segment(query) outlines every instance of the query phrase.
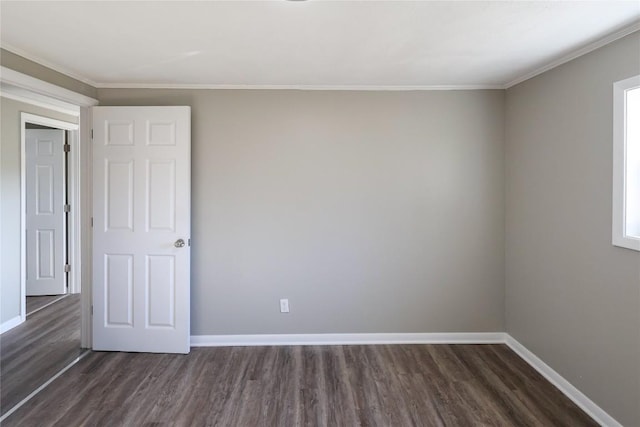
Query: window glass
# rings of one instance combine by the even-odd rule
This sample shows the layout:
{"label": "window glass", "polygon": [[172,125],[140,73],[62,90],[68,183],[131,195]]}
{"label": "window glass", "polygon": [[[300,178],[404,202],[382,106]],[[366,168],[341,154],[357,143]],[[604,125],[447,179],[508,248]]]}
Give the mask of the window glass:
{"label": "window glass", "polygon": [[626,135],[626,213],[625,217],[626,221],[625,227],[627,236],[640,237],[640,87],[626,91],[626,118],[625,116]]}

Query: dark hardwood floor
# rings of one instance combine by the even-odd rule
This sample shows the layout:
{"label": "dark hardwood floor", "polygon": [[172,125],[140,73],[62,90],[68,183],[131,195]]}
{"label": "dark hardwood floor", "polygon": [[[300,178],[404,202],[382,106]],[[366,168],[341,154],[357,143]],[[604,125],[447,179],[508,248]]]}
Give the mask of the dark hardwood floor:
{"label": "dark hardwood floor", "polygon": [[0,415],[6,412],[75,359],[81,354],[80,341],[80,294],[68,296],[41,310],[30,315],[24,323],[0,335]]}
{"label": "dark hardwood floor", "polygon": [[188,426],[523,426],[594,426],[598,425],[505,345],[381,345],[374,346],[243,347],[223,348],[193,348],[190,355],[171,355],[116,353],[91,353],[8,418],[4,426],[146,426],[165,425]]}
{"label": "dark hardwood floor", "polygon": [[58,300],[66,297],[68,295],[54,295],[50,296],[30,296],[26,297],[26,310],[27,316],[44,307],[49,304]]}

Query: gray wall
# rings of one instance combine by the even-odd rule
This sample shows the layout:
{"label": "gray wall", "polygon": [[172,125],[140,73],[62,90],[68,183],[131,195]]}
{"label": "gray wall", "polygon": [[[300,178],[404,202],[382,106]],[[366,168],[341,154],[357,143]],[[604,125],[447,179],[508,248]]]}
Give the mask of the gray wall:
{"label": "gray wall", "polygon": [[[192,333],[196,335],[219,334],[402,332],[502,331],[504,310],[503,91],[389,92],[153,90],[98,90],[100,105],[191,105],[193,113],[192,132]],[[290,298],[291,314],[280,314],[278,299]]]}
{"label": "gray wall", "polygon": [[96,99],[97,89],[90,85],[72,78],[64,74],[57,72],[13,53],[0,48],[0,65],[31,76],[39,79],[82,94]]}
{"label": "gray wall", "polygon": [[506,224],[506,309],[507,331],[624,425],[640,427],[640,252],[611,246],[612,195],[612,82],[640,73],[640,34],[636,33],[507,90],[506,103]]}
{"label": "gray wall", "polygon": [[2,97],[0,101],[1,105],[0,138],[0,194],[2,202],[0,206],[0,245],[0,324],[20,315],[20,118],[20,112],[26,112],[73,123],[77,123],[77,117],[70,116]]}

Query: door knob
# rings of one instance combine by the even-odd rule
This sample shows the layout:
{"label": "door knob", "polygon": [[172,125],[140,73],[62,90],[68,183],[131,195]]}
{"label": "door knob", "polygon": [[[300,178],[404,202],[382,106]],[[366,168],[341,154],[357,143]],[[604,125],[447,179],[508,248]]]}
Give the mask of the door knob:
{"label": "door knob", "polygon": [[185,241],[183,239],[179,239],[175,241],[174,246],[177,248],[181,248],[185,246]]}

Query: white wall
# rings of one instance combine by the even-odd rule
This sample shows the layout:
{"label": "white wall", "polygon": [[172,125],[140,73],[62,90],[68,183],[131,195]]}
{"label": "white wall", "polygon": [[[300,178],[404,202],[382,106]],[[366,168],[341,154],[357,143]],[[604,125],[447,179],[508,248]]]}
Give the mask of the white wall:
{"label": "white wall", "polygon": [[[384,92],[159,90],[99,89],[100,105],[191,105],[193,113],[192,334],[226,334],[297,333],[503,331],[504,297],[503,144],[503,91]],[[290,298],[291,314],[279,314],[279,298]]]}
{"label": "white wall", "polygon": [[614,82],[640,73],[640,33],[634,34],[509,89],[506,100],[506,231],[506,309],[507,331],[625,426],[640,426],[640,252],[612,246],[612,106]]}

